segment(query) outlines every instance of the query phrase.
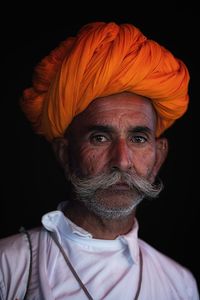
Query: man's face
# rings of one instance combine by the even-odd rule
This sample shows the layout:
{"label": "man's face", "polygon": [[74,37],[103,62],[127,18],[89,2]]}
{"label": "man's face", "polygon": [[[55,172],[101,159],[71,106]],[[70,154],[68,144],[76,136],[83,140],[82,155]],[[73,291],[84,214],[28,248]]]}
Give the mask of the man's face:
{"label": "man's face", "polygon": [[156,127],[156,117],[150,101],[143,97],[129,93],[122,93],[98,99],[92,102],[84,112],[74,119],[71,128],[71,139],[70,143],[71,151],[71,165],[73,169],[77,171],[80,176],[95,176],[114,167],[119,168],[119,170],[126,171],[132,168],[140,175],[149,179],[155,161],[156,149],[155,131]]}
{"label": "man's face", "polygon": [[[134,173],[139,177],[152,183],[157,173],[156,162],[156,150],[157,148],[155,135],[156,127],[156,115],[149,100],[144,97],[125,92],[123,93],[97,99],[90,104],[88,108],[74,119],[71,125],[69,133],[69,165],[70,173],[75,175],[82,179],[87,178],[94,179],[103,174],[110,174],[114,171],[125,173],[130,175]],[[139,197],[138,192],[134,188],[130,190],[130,185],[121,178],[112,186],[103,189],[99,188],[95,193],[96,201],[106,207],[112,209],[112,208],[133,207],[134,199]]]}

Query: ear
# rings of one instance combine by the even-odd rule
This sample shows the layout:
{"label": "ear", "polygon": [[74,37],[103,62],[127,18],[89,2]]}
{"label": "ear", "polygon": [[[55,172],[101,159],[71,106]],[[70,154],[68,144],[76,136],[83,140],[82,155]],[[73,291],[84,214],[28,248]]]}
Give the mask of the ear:
{"label": "ear", "polygon": [[61,166],[64,167],[68,164],[68,140],[65,138],[55,138],[52,142],[52,147],[56,157]]}
{"label": "ear", "polygon": [[168,153],[168,141],[167,139],[162,137],[163,138],[157,138],[156,143],[156,157],[154,166],[152,171],[151,178],[152,182],[154,181],[158,173],[166,158]]}

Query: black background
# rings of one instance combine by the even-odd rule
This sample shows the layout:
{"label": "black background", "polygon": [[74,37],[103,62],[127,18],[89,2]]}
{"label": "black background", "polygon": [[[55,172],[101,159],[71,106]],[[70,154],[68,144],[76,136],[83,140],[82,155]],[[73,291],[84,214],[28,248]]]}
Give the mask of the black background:
{"label": "black background", "polygon": [[[43,214],[56,208],[57,204],[67,196],[67,189],[62,171],[57,164],[49,144],[42,138],[34,134],[29,124],[20,109],[18,103],[23,89],[30,86],[34,66],[63,40],[70,35],[75,35],[81,26],[92,21],[114,21],[118,23],[131,23],[137,26],[148,37],[157,41],[170,50],[178,57],[184,61],[188,67],[191,75],[190,88],[190,104],[187,113],[179,120],[166,133],[170,143],[169,155],[165,164],[161,170],[160,175],[166,187],[158,199],[152,201],[146,200],[139,206],[137,214],[140,225],[139,235],[143,239],[164,253],[173,258],[191,270],[195,276],[199,285],[200,280],[199,265],[199,211],[198,180],[198,175],[196,146],[198,139],[195,123],[199,92],[197,93],[198,84],[197,77],[199,72],[197,54],[198,40],[200,36],[198,31],[199,23],[199,16],[197,8],[190,3],[169,2],[151,3],[129,1],[122,1],[118,4],[110,2],[111,8],[107,7],[108,3],[79,4],[81,3],[57,2],[42,8],[40,3],[33,2],[26,5],[7,6],[0,12],[5,19],[1,25],[1,47],[3,51],[1,58],[1,71],[3,79],[1,105],[1,148],[4,152],[1,156],[2,190],[0,217],[0,238],[18,232],[21,225],[30,228],[38,225]],[[196,169],[197,175],[193,175]]]}

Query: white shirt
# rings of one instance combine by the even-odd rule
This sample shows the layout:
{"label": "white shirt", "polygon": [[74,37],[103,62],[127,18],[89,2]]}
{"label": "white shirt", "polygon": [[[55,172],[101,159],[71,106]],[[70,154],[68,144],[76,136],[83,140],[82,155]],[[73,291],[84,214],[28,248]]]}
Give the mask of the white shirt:
{"label": "white shirt", "polygon": [[[196,282],[192,274],[186,269],[153,248],[143,241],[137,238],[138,224],[136,219],[133,229],[127,234],[120,236],[114,240],[106,240],[94,239],[90,233],[79,227],[66,218],[61,211],[57,210],[44,215],[42,219],[42,224],[46,230],[36,230],[33,236],[33,254],[34,266],[37,265],[33,269],[28,300],[62,300],[66,299],[83,300],[87,298],[77,281],[69,269],[59,249],[47,232],[48,230],[53,232],[67,255],[76,271],[92,297],[96,300],[104,299],[109,300],[133,300],[137,289],[139,277],[140,264],[139,255],[139,248],[141,249],[143,258],[143,266],[141,290],[138,299],[143,300],[174,300],[178,299],[187,300],[199,300],[198,292]],[[20,234],[0,240],[0,300],[8,300],[23,299],[25,292],[28,275],[29,257],[28,245],[25,241],[26,237]],[[38,238],[38,243],[34,241]]]}

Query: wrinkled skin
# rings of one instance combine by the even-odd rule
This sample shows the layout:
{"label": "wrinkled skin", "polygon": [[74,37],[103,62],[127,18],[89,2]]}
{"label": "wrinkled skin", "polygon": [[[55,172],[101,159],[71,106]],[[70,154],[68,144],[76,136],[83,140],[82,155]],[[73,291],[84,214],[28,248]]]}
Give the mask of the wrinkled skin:
{"label": "wrinkled skin", "polygon": [[[72,122],[65,138],[55,140],[54,147],[56,153],[63,167],[68,166],[70,172],[74,172],[81,177],[93,177],[102,173],[107,172],[113,169],[117,169],[125,172],[133,169],[140,176],[153,183],[159,170],[165,159],[167,154],[167,140],[164,138],[156,138],[156,114],[151,103],[147,98],[127,92],[122,93],[96,99],[89,105],[87,109],[76,117]],[[106,220],[90,212],[77,201],[71,201],[73,204],[66,213],[77,225],[81,226],[92,233],[94,237],[112,239],[129,231],[133,225],[135,210],[127,217],[122,220]],[[120,205],[128,206],[131,200],[127,195],[127,186],[118,184],[115,192],[105,191],[102,195],[104,205],[116,207]]]}

